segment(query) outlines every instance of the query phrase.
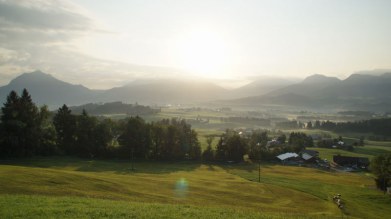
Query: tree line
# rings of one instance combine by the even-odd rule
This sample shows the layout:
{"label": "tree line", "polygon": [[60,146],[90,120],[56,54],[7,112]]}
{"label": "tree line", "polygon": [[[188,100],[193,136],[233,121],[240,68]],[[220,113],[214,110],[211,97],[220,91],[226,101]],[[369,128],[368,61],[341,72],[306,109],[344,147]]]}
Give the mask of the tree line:
{"label": "tree line", "polygon": [[89,115],[84,109],[80,115],[76,115],[65,105],[59,108],[53,116],[46,106],[38,108],[25,88],[20,96],[15,91],[11,91],[1,109],[0,138],[0,157],[28,157],[36,155],[44,156],[49,155],[68,155],[93,158],[98,157],[140,158],[164,160],[173,160],[186,159],[195,160],[201,158],[201,148],[195,131],[184,120],[166,119],[156,122],[148,123],[138,116],[118,121],[113,121],[109,119],[100,119]]}
{"label": "tree line", "polygon": [[307,128],[312,129],[319,129],[337,132],[350,132],[367,133],[371,133],[384,136],[389,136],[391,128],[391,118],[380,118],[378,119],[373,119],[360,121],[350,122],[342,122],[322,121],[316,120],[313,125],[311,121],[307,123]]}
{"label": "tree line", "polygon": [[[248,136],[236,131],[228,129],[225,133],[220,136],[208,136],[206,140],[208,145],[206,150],[204,150],[202,155],[204,161],[227,161],[240,162],[244,160],[244,155],[248,155],[249,159],[267,161],[275,160],[276,156],[288,152],[299,152],[307,147],[313,147],[314,145],[312,138],[301,132],[291,132],[288,138],[283,133],[274,138],[269,137],[267,131],[257,130],[253,131],[251,135]],[[218,137],[218,141],[214,150],[211,144],[214,137]]]}

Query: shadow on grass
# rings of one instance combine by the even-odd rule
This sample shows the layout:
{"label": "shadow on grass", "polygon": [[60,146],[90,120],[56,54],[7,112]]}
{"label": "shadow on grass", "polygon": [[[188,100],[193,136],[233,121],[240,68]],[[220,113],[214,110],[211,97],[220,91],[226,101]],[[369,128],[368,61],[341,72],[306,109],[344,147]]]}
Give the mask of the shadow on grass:
{"label": "shadow on grass", "polygon": [[352,152],[359,154],[366,155],[370,155],[375,156],[387,153],[391,153],[391,150],[382,149],[378,148],[374,148],[370,146],[365,146],[363,147],[355,147],[354,151]]}
{"label": "shadow on grass", "polygon": [[14,159],[0,160],[0,165],[10,165],[26,167],[53,168],[63,170],[71,170],[85,172],[113,172],[119,174],[133,174],[138,173],[159,174],[163,174],[181,171],[193,171],[201,166],[201,162],[185,161],[178,161],[174,162],[164,161],[153,161],[137,160],[132,163],[130,160],[109,159],[105,160],[99,159],[85,159],[74,157],[61,157],[56,156],[52,157],[39,157],[19,159]]}
{"label": "shadow on grass", "polygon": [[[249,172],[257,171],[259,170],[259,164],[257,163],[252,163],[242,162],[244,163],[230,164],[220,164],[219,166],[228,171],[231,170],[239,170]],[[278,165],[277,163],[261,162],[261,166],[260,168],[269,168],[272,166]]]}

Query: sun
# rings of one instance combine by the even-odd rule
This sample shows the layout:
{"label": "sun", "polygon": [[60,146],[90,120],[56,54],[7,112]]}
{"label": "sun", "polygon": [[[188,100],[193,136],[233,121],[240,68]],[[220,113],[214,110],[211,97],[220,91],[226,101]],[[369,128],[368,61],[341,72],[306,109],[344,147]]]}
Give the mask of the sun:
{"label": "sun", "polygon": [[176,44],[177,54],[176,60],[179,66],[184,69],[200,76],[205,77],[212,78],[221,77],[224,73],[224,69],[228,63],[227,52],[227,47],[224,41],[224,38],[215,32],[208,30],[193,30],[183,35],[178,39]]}

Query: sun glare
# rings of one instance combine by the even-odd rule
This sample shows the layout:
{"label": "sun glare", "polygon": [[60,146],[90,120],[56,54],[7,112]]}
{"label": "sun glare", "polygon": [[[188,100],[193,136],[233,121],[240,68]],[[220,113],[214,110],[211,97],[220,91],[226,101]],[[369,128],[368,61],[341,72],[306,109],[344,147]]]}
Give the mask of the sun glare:
{"label": "sun glare", "polygon": [[223,38],[216,33],[211,31],[205,30],[196,30],[183,35],[177,42],[177,55],[176,59],[180,67],[200,76],[205,77],[211,78],[222,77],[223,71],[227,64],[228,60],[226,52],[226,46]]}

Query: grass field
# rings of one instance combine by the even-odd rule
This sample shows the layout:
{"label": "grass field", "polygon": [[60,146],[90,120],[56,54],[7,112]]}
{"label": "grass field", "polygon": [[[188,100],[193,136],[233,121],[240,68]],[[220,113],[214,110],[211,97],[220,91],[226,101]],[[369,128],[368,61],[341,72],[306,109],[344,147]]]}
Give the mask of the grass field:
{"label": "grass field", "polygon": [[357,157],[367,157],[370,159],[377,155],[378,155],[386,153],[391,153],[391,142],[384,142],[366,141],[366,142],[365,146],[356,146],[353,151],[348,151],[339,149],[319,148],[316,147],[312,148],[307,148],[310,149],[315,150],[319,152],[319,156],[324,159],[328,159],[330,161],[332,160],[334,155],[352,156]]}
{"label": "grass field", "polygon": [[[364,174],[338,173],[323,172],[315,169],[274,165],[262,165],[261,183],[256,182],[258,178],[258,166],[252,164],[232,165],[209,165],[183,162],[172,163],[136,162],[136,171],[131,171],[129,161],[92,161],[73,158],[52,157],[23,160],[1,161],[0,168],[0,218],[28,217],[83,218],[206,218],[329,218],[344,216],[363,218],[381,218],[385,215],[391,215],[391,199],[374,188],[373,178]],[[341,212],[330,199],[335,193],[341,193],[347,209]]]}

